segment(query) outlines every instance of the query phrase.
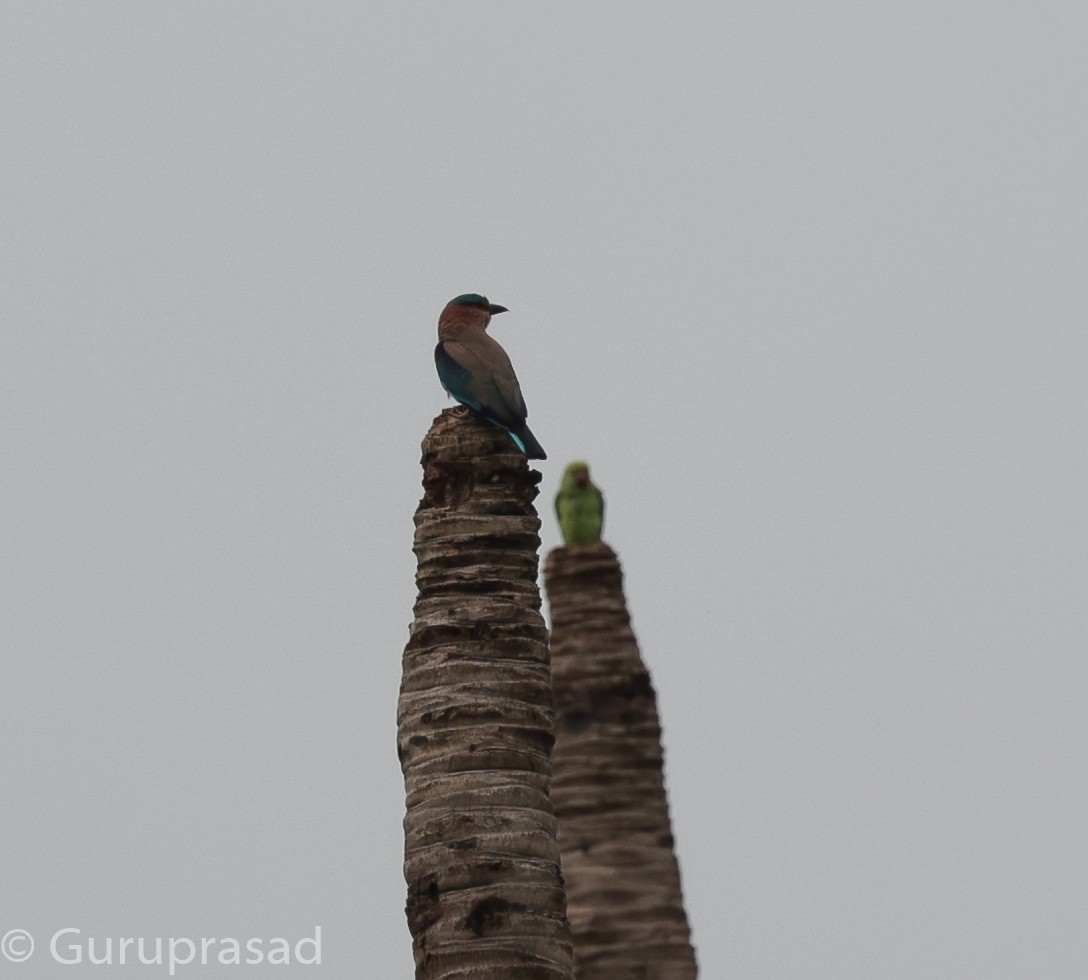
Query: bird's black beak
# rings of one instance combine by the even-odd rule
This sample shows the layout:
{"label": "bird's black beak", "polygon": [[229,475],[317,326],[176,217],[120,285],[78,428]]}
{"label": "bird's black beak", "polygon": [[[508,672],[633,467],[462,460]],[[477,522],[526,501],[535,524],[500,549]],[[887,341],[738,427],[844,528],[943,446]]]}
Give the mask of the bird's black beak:
{"label": "bird's black beak", "polygon": [[489,304],[488,310],[492,315],[508,311],[507,308],[500,305],[494,304]]}

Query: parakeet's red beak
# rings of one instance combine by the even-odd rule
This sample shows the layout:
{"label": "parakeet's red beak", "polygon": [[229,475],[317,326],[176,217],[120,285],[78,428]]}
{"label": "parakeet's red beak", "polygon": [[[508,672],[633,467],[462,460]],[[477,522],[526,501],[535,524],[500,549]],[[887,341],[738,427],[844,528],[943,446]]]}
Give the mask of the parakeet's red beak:
{"label": "parakeet's red beak", "polygon": [[585,488],[589,481],[588,473],[582,472],[577,475],[576,480],[577,483],[580,488]]}

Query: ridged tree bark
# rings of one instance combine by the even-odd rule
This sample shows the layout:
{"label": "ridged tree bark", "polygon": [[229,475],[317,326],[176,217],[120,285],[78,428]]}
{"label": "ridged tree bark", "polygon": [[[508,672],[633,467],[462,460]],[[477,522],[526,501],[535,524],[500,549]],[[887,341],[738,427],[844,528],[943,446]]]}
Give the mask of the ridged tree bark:
{"label": "ridged tree bark", "polygon": [[551,648],[557,732],[553,761],[552,801],[559,820],[559,841],[575,950],[575,976],[581,980],[689,980],[698,974],[684,906],[663,778],[663,756],[655,694],[630,624],[618,558],[608,544],[595,544],[553,549],[545,564],[545,580],[552,623]]}
{"label": "ridged tree bark", "polygon": [[554,722],[547,641],[537,580],[540,523],[533,505],[540,479],[504,432],[457,407],[439,415],[423,443],[424,495],[415,515],[418,596],[405,654],[398,712],[398,747],[406,786],[405,875],[408,886],[407,917],[413,940],[417,978],[471,980],[569,980],[572,976],[572,949],[559,861],[556,821],[549,799]]}

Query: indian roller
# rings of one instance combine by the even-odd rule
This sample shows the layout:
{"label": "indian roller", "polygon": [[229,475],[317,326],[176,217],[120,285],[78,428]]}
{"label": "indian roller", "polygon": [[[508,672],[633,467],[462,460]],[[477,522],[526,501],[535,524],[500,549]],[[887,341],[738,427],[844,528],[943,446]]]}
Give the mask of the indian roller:
{"label": "indian roller", "polygon": [[555,499],[555,509],[565,545],[569,546],[594,543],[600,540],[604,517],[604,501],[602,493],[590,480],[588,464],[583,461],[575,461],[566,467],[560,488]]}
{"label": "indian roller", "polygon": [[518,381],[508,356],[501,346],[486,331],[492,316],[507,311],[505,307],[491,303],[482,295],[471,293],[457,296],[446,305],[439,318],[438,329],[439,341],[435,349],[435,359],[438,375],[445,390],[458,402],[507,431],[528,459],[546,459],[546,453],[527,426],[527,410]]}

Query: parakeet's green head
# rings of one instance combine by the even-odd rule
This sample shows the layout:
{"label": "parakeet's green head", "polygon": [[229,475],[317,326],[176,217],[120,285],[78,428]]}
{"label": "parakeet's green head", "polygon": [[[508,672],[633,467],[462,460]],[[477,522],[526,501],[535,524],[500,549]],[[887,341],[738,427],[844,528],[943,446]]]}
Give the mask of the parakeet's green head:
{"label": "parakeet's green head", "polygon": [[589,468],[587,463],[583,461],[573,461],[565,468],[562,484],[564,488],[583,488],[587,486],[589,482]]}

